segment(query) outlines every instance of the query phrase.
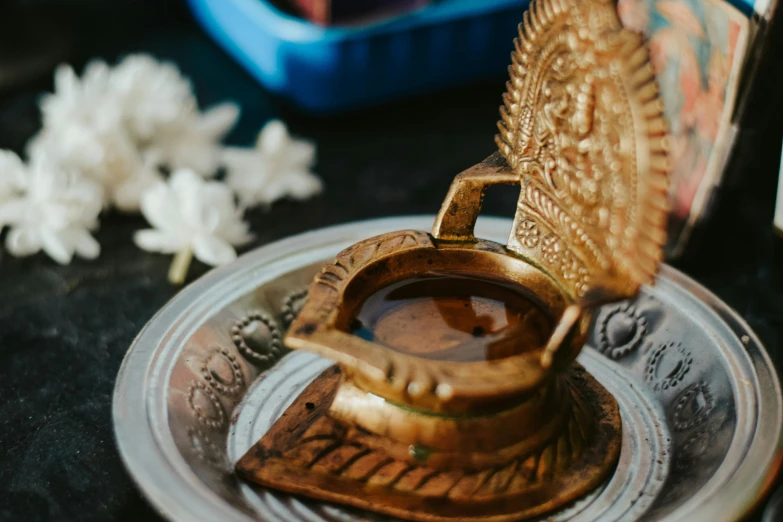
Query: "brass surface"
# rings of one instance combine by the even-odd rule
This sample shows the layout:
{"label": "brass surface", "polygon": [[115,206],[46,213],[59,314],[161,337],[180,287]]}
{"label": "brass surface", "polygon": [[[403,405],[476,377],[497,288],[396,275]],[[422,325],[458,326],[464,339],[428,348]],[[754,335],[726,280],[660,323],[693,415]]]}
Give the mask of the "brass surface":
{"label": "brass surface", "polygon": [[[308,299],[285,339],[288,347],[315,351],[342,364],[346,376],[359,387],[396,403],[437,412],[465,414],[496,405],[516,402],[540,388],[551,376],[553,369],[543,367],[540,362],[545,346],[532,346],[516,355],[489,362],[458,362],[422,359],[361,338],[350,333],[350,324],[358,308],[375,289],[435,270],[440,273],[463,274],[487,277],[523,287],[552,317],[560,317],[571,303],[571,298],[543,271],[515,256],[509,255],[503,246],[486,241],[438,246],[430,235],[420,231],[399,231],[365,240],[341,252],[334,263],[325,266],[311,287]],[[567,347],[557,352],[555,369],[565,368],[572,360],[584,340],[589,326],[589,313],[585,313],[574,323]],[[414,328],[427,325],[409,325]]]}
{"label": "brass surface", "polygon": [[[437,450],[396,441],[335,419],[330,410],[330,402],[341,387],[339,368],[333,366],[313,382],[297,399],[260,442],[248,451],[236,465],[241,477],[265,486],[332,502],[338,502],[407,519],[427,522],[446,521],[504,522],[539,516],[601,484],[607,471],[614,467],[620,451],[620,424],[619,409],[613,397],[579,366],[571,366],[558,380],[565,398],[556,419],[556,426],[527,437],[503,459],[494,453],[463,452],[442,454]],[[471,456],[499,460],[466,462]],[[449,462],[451,456],[458,456],[459,462]]]}
{"label": "brass surface", "polygon": [[[340,370],[316,380],[303,396],[320,397],[311,413],[297,411],[300,399],[236,467],[242,476],[266,486],[417,520],[518,520],[547,513],[592,490],[612,472],[619,454],[621,432],[618,405],[602,386],[573,362],[583,346],[596,307],[633,296],[642,284],[651,283],[660,263],[667,206],[666,129],[647,52],[640,38],[620,27],[612,0],[536,0],[525,15],[515,47],[497,140],[500,151],[455,178],[430,234],[410,229],[363,240],[343,251],[316,276],[302,310],[284,339],[288,347],[313,351],[336,361]],[[502,342],[515,344],[504,358],[463,362],[420,357],[413,351],[392,349],[395,331],[385,332],[386,345],[354,334],[356,319],[364,302],[382,288],[427,275],[481,278],[519,290],[553,322],[546,341],[508,329]],[[487,186],[500,183],[520,185],[520,199],[507,246],[476,239],[473,230]],[[425,320],[413,320],[398,333],[407,345],[428,328]]]}
{"label": "brass surface", "polygon": [[473,229],[487,185],[510,184],[521,185],[520,199],[507,248],[546,270],[571,295],[584,300],[589,290],[601,289],[603,300],[617,300],[634,295],[641,284],[651,283],[661,261],[667,210],[668,165],[666,125],[647,49],[636,34],[620,29],[611,0],[542,0],[527,11],[515,48],[496,141],[505,162],[495,157],[460,174],[453,183],[433,229],[433,237],[454,242],[474,242]]}

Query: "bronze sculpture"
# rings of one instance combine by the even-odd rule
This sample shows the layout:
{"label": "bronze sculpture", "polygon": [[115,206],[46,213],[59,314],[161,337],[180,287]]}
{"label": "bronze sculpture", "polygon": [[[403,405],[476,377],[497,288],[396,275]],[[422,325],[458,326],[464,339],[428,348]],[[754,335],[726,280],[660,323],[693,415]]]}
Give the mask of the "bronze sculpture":
{"label": "bronze sculpture", "polygon": [[[600,485],[613,470],[620,452],[621,426],[617,402],[575,362],[597,306],[634,296],[642,284],[652,283],[660,262],[667,209],[666,126],[646,48],[638,36],[620,27],[612,0],[536,0],[526,14],[514,49],[497,141],[500,152],[456,177],[430,234],[412,229],[370,238],[345,250],[315,278],[306,303],[285,338],[289,348],[313,350],[338,362],[312,383],[274,426],[236,465],[239,475],[266,486],[414,520],[517,520],[549,513]],[[474,238],[473,230],[486,186],[500,183],[520,185],[520,200],[507,246]],[[426,319],[438,316],[443,324]]]}

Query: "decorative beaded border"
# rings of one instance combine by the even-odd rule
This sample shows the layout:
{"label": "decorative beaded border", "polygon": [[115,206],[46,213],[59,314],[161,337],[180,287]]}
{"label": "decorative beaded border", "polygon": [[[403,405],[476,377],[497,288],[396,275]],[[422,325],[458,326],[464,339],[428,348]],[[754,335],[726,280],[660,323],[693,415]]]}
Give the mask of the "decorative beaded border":
{"label": "decorative beaded border", "polygon": [[[695,427],[703,423],[708,417],[714,406],[714,400],[707,383],[702,381],[690,385],[682,392],[675,402],[673,413],[673,426],[676,431],[684,431]],[[705,406],[692,417],[685,419],[681,418],[683,408],[687,405],[690,400],[700,391],[705,398]]]}
{"label": "decorative beaded border", "polygon": [[[626,302],[610,309],[602,318],[599,324],[598,335],[599,350],[603,353],[616,360],[625,356],[638,347],[647,333],[647,321],[644,317],[640,315],[635,306]],[[631,319],[634,323],[636,328],[632,339],[621,345],[615,346],[610,342],[607,330],[609,321],[617,314],[622,314]]]}
{"label": "decorative beaded border", "polygon": [[[280,329],[273,319],[265,313],[260,311],[249,312],[243,319],[236,322],[232,327],[231,334],[234,344],[240,352],[246,359],[255,364],[264,364],[274,361],[280,354],[282,350],[282,337]],[[267,354],[263,354],[255,351],[248,346],[242,334],[242,330],[254,322],[261,322],[267,327],[270,333],[270,340]]]}
{"label": "decorative beaded border", "polygon": [[[226,419],[226,414],[220,401],[212,389],[202,382],[191,381],[188,390],[187,397],[188,403],[199,421],[206,426],[215,429],[221,428],[225,425]],[[195,394],[199,389],[207,398],[215,409],[215,417],[209,415],[199,406],[194,402]]]}
{"label": "decorative beaded border", "polygon": [[[245,387],[245,380],[241,365],[233,355],[226,348],[216,348],[209,352],[201,369],[202,376],[213,389],[222,395],[229,397],[233,397],[242,391]],[[208,367],[208,364],[212,358],[217,356],[222,356],[227,360],[232,372],[233,378],[231,383],[222,382],[219,376],[213,374]]]}
{"label": "decorative beaded border", "polygon": [[282,308],[282,316],[283,324],[286,329],[289,328],[301,310],[301,306],[297,309],[295,309],[295,303],[300,300],[304,299],[308,296],[309,289],[306,287],[290,293],[285,297]]}
{"label": "decorative beaded border", "polygon": [[[675,386],[682,381],[690,369],[693,359],[690,351],[683,347],[681,343],[672,341],[661,345],[654,351],[647,363],[646,370],[646,378],[647,382],[652,383],[654,391],[666,390]],[[662,379],[656,378],[656,373],[665,354],[670,353],[670,350],[675,350],[680,357],[680,365],[673,374],[669,375]]]}

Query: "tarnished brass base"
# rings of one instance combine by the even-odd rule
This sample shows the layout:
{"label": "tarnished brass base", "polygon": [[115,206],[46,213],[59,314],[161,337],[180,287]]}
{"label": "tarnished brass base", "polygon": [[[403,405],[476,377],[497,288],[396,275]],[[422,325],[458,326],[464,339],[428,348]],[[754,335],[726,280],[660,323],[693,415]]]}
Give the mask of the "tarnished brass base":
{"label": "tarnished brass base", "polygon": [[[618,460],[621,441],[621,425],[618,405],[613,397],[580,366],[574,365],[550,384],[549,393],[558,404],[547,406],[550,423],[545,417],[539,425],[551,427],[525,438],[523,445],[513,444],[498,451],[472,452],[454,460],[428,447],[400,443],[335,418],[332,404],[341,386],[341,373],[337,365],[328,369],[308,387],[267,433],[236,465],[239,476],[261,485],[318,499],[346,504],[411,520],[428,521],[464,520],[503,521],[519,520],[543,514],[565,505],[598,486],[611,474]],[[530,406],[523,405],[475,419],[485,423],[508,417],[506,430],[514,431],[513,410]],[[414,415],[426,414],[388,404],[390,408],[398,408]],[[452,419],[457,423],[471,421],[465,417]],[[467,460],[483,465],[465,466]],[[540,394],[526,401],[541,401]]]}

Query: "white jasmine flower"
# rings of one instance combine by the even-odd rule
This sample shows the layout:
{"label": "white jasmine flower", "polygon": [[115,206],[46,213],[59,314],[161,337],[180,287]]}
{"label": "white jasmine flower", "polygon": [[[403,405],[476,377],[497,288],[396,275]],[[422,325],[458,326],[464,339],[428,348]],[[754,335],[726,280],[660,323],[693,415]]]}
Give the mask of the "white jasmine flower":
{"label": "white jasmine flower", "polygon": [[196,112],[197,106],[190,82],[183,76],[175,65],[165,62],[160,62],[148,55],[137,54],[128,56],[110,72],[108,83],[110,90],[122,106],[125,123],[129,132],[140,142],[146,142],[154,140],[157,134],[173,126],[179,127],[178,122],[184,117]]}
{"label": "white jasmine flower", "polygon": [[71,126],[48,128],[43,130],[28,144],[27,151],[28,157],[34,162],[41,156],[45,156],[49,162],[54,164],[63,170],[76,172],[102,186],[105,199],[103,204],[108,205],[116,202],[115,194],[119,186],[140,173],[143,167],[143,159],[134,143],[121,127],[103,131],[94,126],[75,121]]}
{"label": "white jasmine flower", "polygon": [[315,145],[308,141],[292,139],[284,123],[275,120],[270,122],[260,131],[255,149],[226,148],[223,155],[223,161],[227,169],[227,182],[237,194],[242,206],[247,207],[259,204],[269,204],[284,197],[290,197],[296,199],[305,199],[321,192],[323,186],[321,180],[311,172],[315,159]]}
{"label": "white jasmine flower", "polygon": [[42,155],[46,157],[48,163],[56,165],[62,170],[77,172],[101,185],[104,189],[106,204],[111,203],[115,186],[137,172],[141,161],[137,147],[124,127],[122,100],[111,91],[110,84],[111,70],[104,62],[94,61],[86,67],[83,77],[79,79],[69,66],[61,66],[55,73],[55,93],[42,97],[43,130],[28,143],[27,153],[32,162]]}
{"label": "white jasmine flower", "polygon": [[58,263],[69,264],[74,254],[91,260],[100,254],[100,246],[89,232],[98,226],[98,216],[102,207],[102,196],[100,186],[75,174],[61,171],[48,162],[45,157],[39,157],[29,169],[24,195],[15,197],[0,205],[0,223],[11,227],[6,238],[6,248],[14,256],[25,256],[34,254],[42,250]]}
{"label": "white jasmine flower", "polygon": [[11,151],[4,150],[0,150],[0,203],[20,194],[25,187],[26,167],[18,155]]}
{"label": "white jasmine flower", "polygon": [[100,132],[115,128],[122,123],[123,109],[121,101],[112,94],[110,87],[110,70],[107,64],[101,61],[93,61],[88,64],[81,79],[77,76],[72,68],[64,65],[57,68],[54,79],[54,92],[43,96],[40,103],[44,129],[65,128],[76,123],[94,128]]}
{"label": "white jasmine flower", "polygon": [[[0,150],[0,228],[10,226],[5,245],[14,255],[28,255],[42,250],[60,263],[69,263],[73,255],[90,258],[97,256],[101,248],[89,232],[96,227],[102,205],[113,205],[124,211],[141,210],[153,228],[137,232],[133,240],[144,250],[175,254],[169,276],[172,283],[183,281],[192,256],[211,266],[226,263],[237,257],[234,248],[251,239],[235,200],[235,190],[242,207],[271,203],[283,197],[303,199],[322,191],[322,181],[311,172],[315,159],[315,147],[311,142],[292,139],[282,121],[271,121],[260,132],[254,149],[223,148],[221,142],[239,118],[239,106],[229,102],[200,113],[189,82],[173,64],[161,63],[146,55],[131,55],[113,69],[99,61],[89,63],[80,79],[71,67],[63,66],[56,71],[54,93],[41,98],[43,129],[28,145],[29,168],[13,153]],[[214,175],[222,163],[228,168],[227,185],[202,179]],[[175,172],[166,182],[162,173],[164,168]]]}
{"label": "white jasmine flower", "polygon": [[55,72],[55,93],[42,97],[43,129],[27,146],[28,157],[33,160],[42,155],[63,170],[76,172],[100,184],[104,188],[105,205],[113,205],[124,211],[138,211],[141,194],[148,188],[162,179],[161,167],[171,170],[189,168],[206,177],[214,175],[219,166],[222,152],[221,140],[237,121],[240,109],[233,103],[223,104],[200,114],[190,83],[173,64],[159,62],[147,55],[130,55],[113,69],[99,61],[90,62],[80,79],[71,67],[62,66]]}
{"label": "white jasmine flower", "polygon": [[172,170],[185,169],[193,170],[204,177],[212,177],[216,172],[220,164],[222,149],[221,142],[224,137],[235,125],[239,116],[239,107],[233,103],[222,103],[202,113],[194,112],[184,116],[159,134],[146,150],[145,155],[153,161]]}
{"label": "white jasmine flower", "polygon": [[[81,79],[67,66],[60,67],[55,74],[55,92],[42,98],[43,130],[28,144],[28,156],[32,158],[42,154],[65,170],[76,171],[104,186],[105,204],[113,204],[125,212],[138,210],[140,193],[159,179],[158,167],[142,150],[142,145],[161,133],[175,133],[183,142],[202,128],[190,84],[173,65],[159,62],[147,55],[132,55],[111,70],[104,62],[94,61],[87,66]],[[192,150],[206,141],[202,140],[179,155],[192,155],[195,163],[208,154],[218,155],[208,150],[196,154]],[[168,143],[173,139],[163,137],[160,142]],[[168,164],[170,158],[159,155]]]}
{"label": "white jasmine flower", "polygon": [[141,210],[146,219],[154,228],[138,231],[134,237],[135,243],[144,250],[169,254],[176,254],[169,272],[169,280],[176,284],[183,282],[192,256],[209,265],[220,265],[231,261],[237,257],[233,247],[244,244],[251,239],[248,228],[236,207],[233,194],[225,184],[214,181],[206,181],[193,171],[183,169],[174,172],[168,182],[159,182],[146,191],[141,197]]}

